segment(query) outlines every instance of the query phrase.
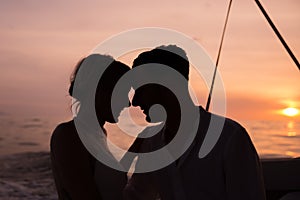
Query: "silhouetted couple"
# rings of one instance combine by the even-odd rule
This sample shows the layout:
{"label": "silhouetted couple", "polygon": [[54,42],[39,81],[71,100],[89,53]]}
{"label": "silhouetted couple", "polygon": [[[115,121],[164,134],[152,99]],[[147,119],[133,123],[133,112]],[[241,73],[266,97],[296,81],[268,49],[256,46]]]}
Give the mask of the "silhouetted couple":
{"label": "silhouetted couple", "polygon": [[[189,63],[186,53],[178,46],[163,46],[141,53],[134,61],[132,68],[133,74],[130,81],[122,86],[122,92],[117,92],[117,103],[111,104],[114,88],[123,75],[131,72],[129,67],[107,56],[97,55],[91,55],[81,61],[77,66],[71,79],[69,94],[80,103],[77,115],[72,121],[60,124],[55,130],[51,139],[51,153],[54,177],[60,199],[68,199],[139,200],[157,199],[166,200],[227,200],[258,200],[265,199],[265,194],[259,159],[255,149],[245,129],[236,122],[207,112],[200,106],[195,106],[189,95],[188,89],[189,71]],[[82,116],[82,124],[88,124],[91,109],[96,110],[96,117],[102,134],[99,138],[102,147],[106,147],[106,132],[103,127],[105,122],[116,123],[116,115],[120,114],[121,110],[130,105],[128,95],[131,86],[135,91],[132,101],[132,106],[140,106],[146,116],[146,120],[153,123],[162,122],[158,125],[146,128],[133,143],[120,162],[114,162],[121,167],[128,169],[134,157],[130,152],[137,152],[137,161],[135,167],[138,173],[133,173],[131,179],[127,180],[127,173],[112,168],[95,159],[85,147],[79,135],[74,122]],[[203,158],[199,158],[199,150],[210,127],[210,123],[213,118],[224,120],[220,135],[212,150]],[[163,153],[157,154],[152,159],[146,159],[142,156],[158,151]],[[93,90],[91,84],[99,80],[97,87]],[[102,148],[106,155],[110,154],[108,148]],[[163,166],[153,170],[149,169],[159,165]],[[171,158],[172,162],[164,162]],[[83,65],[86,70],[81,70]]]}

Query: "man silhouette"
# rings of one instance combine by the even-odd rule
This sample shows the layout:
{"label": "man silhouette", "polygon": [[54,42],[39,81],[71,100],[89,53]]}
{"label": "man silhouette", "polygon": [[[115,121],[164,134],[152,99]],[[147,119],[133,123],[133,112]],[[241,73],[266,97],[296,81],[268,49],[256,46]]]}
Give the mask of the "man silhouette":
{"label": "man silhouette", "polygon": [[[184,102],[179,102],[174,93],[166,87],[158,84],[145,84],[137,89],[133,83],[135,94],[132,101],[132,106],[140,106],[146,116],[147,122],[154,122],[163,121],[163,128],[154,136],[147,138],[137,138],[129,150],[130,151],[142,153],[155,151],[170,143],[176,136],[182,121],[182,104],[188,108],[193,107],[199,111],[200,119],[196,135],[193,142],[184,154],[167,166],[163,168],[152,172],[142,173],[134,173],[124,190],[123,195],[125,200],[136,200],[140,199],[147,200],[160,198],[162,200],[191,200],[195,199],[216,200],[261,200],[265,199],[265,195],[259,159],[256,151],[245,129],[239,124],[231,119],[225,118],[224,126],[216,144],[207,156],[203,158],[199,159],[199,151],[208,130],[210,122],[212,118],[223,118],[205,111],[201,106],[195,106],[190,97],[186,98]],[[185,90],[188,97],[189,63],[186,54],[181,48],[173,45],[162,46],[146,52],[141,53],[134,61],[133,68],[140,67],[151,67],[151,63],[160,64],[170,67],[180,73],[187,81],[180,85],[181,89]],[[151,106],[158,104],[164,107],[166,115],[165,119],[161,119],[160,114],[151,112]],[[169,80],[173,78],[167,73],[163,74],[145,74],[145,76],[161,76]],[[141,163],[139,156],[136,164],[137,168]],[[145,136],[147,129],[141,135]],[[186,131],[186,134],[188,138],[189,132]],[[174,77],[174,84],[177,80]],[[183,130],[188,130],[188,126]]]}

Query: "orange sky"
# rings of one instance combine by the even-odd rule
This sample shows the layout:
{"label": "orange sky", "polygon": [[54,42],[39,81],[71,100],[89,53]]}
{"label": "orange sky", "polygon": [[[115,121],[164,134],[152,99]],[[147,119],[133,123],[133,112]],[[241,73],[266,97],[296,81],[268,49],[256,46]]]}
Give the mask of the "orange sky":
{"label": "orange sky", "polygon": [[[204,47],[211,57],[215,59],[218,47],[228,2],[223,0],[198,0],[188,1],[160,0],[104,1],[93,0],[81,1],[47,1],[26,0],[22,1],[0,1],[0,90],[1,94],[0,105],[0,114],[25,115],[38,115],[69,116],[67,89],[69,77],[75,64],[78,60],[106,38],[125,30],[151,26],[174,29],[193,38]],[[233,1],[232,10],[230,16],[219,66],[226,92],[228,116],[238,119],[282,119],[276,110],[285,108],[292,102],[300,108],[300,75],[299,71],[289,57],[253,1]],[[262,0],[264,6],[298,59],[300,59],[300,24],[300,0],[274,0],[270,1]],[[198,96],[202,104],[206,102],[207,90],[199,78],[193,73],[192,78],[192,85],[196,91],[199,91]]]}

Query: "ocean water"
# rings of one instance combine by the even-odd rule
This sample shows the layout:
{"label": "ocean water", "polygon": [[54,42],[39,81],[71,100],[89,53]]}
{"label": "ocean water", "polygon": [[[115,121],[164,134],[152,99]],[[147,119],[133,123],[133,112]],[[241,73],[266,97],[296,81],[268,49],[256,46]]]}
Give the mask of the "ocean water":
{"label": "ocean water", "polygon": [[[0,115],[0,155],[4,155],[23,152],[49,151],[49,146],[51,134],[54,129],[59,122],[58,119],[46,117],[26,117],[18,118],[8,115]],[[300,121],[295,120],[280,121],[239,121],[247,130],[261,158],[291,157],[300,157]],[[125,133],[121,131],[117,125],[108,124],[106,127],[108,131],[109,139],[119,147],[126,150],[134,140],[134,137],[126,135]],[[123,127],[127,130],[133,130],[130,124],[123,123]],[[113,152],[119,158],[122,156],[120,152]]]}
{"label": "ocean water", "polygon": [[52,121],[46,118],[40,117],[15,117],[8,115],[0,116],[0,155],[5,155],[9,154],[25,152],[29,152],[48,151],[50,150],[49,145],[50,137],[53,130],[55,126],[55,122]]}
{"label": "ocean water", "polygon": [[242,123],[246,128],[260,156],[264,158],[287,157],[300,157],[300,121],[291,118],[290,120],[280,121],[246,121]]}

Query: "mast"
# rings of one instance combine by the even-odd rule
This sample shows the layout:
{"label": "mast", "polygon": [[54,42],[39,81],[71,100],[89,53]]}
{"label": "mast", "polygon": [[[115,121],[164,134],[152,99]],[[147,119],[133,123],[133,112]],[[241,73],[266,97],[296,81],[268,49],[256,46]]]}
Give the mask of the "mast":
{"label": "mast", "polygon": [[206,106],[206,111],[209,111],[209,109],[211,101],[212,94],[215,80],[217,70],[218,66],[221,53],[221,51],[223,43],[225,32],[227,25],[228,20],[231,7],[232,3],[232,0],[230,0],[227,12],[224,26],[221,39],[219,48],[217,57],[216,64],[214,71],[211,85],[209,94]]}

